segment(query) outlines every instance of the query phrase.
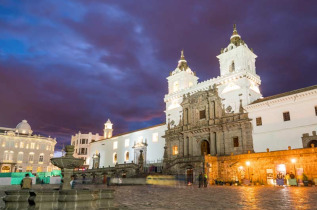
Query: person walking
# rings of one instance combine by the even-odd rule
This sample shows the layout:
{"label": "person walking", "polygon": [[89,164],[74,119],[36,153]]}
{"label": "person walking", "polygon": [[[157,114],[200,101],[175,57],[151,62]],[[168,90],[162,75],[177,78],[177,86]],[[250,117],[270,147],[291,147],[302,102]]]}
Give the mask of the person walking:
{"label": "person walking", "polygon": [[199,178],[199,188],[201,188],[203,184],[203,175],[201,171],[198,178]]}
{"label": "person walking", "polygon": [[207,174],[204,174],[204,187],[207,187]]}
{"label": "person walking", "polygon": [[21,183],[21,189],[31,189],[32,187],[32,179],[30,178],[28,173],[26,174],[25,175],[25,179],[24,177]]}

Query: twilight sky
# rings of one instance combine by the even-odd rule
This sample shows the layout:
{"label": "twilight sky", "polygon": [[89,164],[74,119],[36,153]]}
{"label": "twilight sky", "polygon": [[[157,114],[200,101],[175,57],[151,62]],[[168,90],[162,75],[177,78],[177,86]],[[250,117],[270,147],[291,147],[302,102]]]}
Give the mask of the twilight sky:
{"label": "twilight sky", "polygon": [[233,23],[237,24],[238,33],[258,57],[256,62],[257,72],[262,80],[261,90],[264,97],[316,84],[317,48],[317,1],[293,1],[287,0],[257,1],[251,0],[237,1],[175,0],[171,1],[163,0],[108,1],[84,0],[70,1],[60,0],[22,1],[5,0],[0,2],[0,126],[13,128],[23,119],[27,119],[35,132],[56,137],[58,141],[56,150],[60,150],[63,143],[70,143],[70,136],[80,131],[102,134],[103,125],[109,117],[114,124],[114,135],[163,122],[165,105],[162,99],[167,92],[167,83],[166,78],[175,67],[180,56],[180,50],[184,49],[186,59],[190,67],[202,81],[219,75],[219,65],[216,55],[229,44]]}

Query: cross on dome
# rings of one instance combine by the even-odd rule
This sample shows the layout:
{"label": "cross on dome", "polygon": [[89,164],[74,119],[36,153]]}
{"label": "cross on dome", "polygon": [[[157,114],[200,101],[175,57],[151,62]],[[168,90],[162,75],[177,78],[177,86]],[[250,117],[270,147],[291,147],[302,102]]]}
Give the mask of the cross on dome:
{"label": "cross on dome", "polygon": [[241,45],[239,44],[244,41],[241,40],[241,36],[238,34],[237,30],[236,25],[235,23],[233,26],[233,33],[231,37],[230,38],[231,43],[235,44],[236,46]]}
{"label": "cross on dome", "polygon": [[180,60],[185,60],[184,54],[184,50],[181,50],[181,56]]}
{"label": "cross on dome", "polygon": [[187,62],[185,59],[184,52],[184,50],[181,50],[181,57],[179,61],[178,60],[178,64],[177,68],[178,68],[182,71],[186,71],[188,67]]}

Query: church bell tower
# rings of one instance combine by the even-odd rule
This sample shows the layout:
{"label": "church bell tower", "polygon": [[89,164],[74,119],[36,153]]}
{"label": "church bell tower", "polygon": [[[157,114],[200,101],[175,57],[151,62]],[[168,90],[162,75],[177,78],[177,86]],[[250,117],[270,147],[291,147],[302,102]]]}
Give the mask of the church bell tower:
{"label": "church bell tower", "polygon": [[232,112],[239,113],[240,100],[242,101],[242,105],[245,106],[262,97],[259,87],[261,83],[260,77],[256,73],[255,62],[257,57],[254,53],[252,49],[243,41],[241,37],[238,33],[235,23],[233,27],[233,32],[231,36],[229,45],[225,48],[221,48],[221,54],[216,57],[219,59],[220,69],[220,74],[223,81],[219,84],[219,92],[225,106],[227,112]]}
{"label": "church bell tower", "polygon": [[110,138],[112,137],[113,127],[112,129],[113,124],[111,122],[109,118],[106,123],[103,125],[105,125],[104,132],[104,138]]}
{"label": "church bell tower", "polygon": [[168,83],[168,94],[166,95],[164,100],[166,104],[166,124],[170,123],[171,126],[178,124],[182,114],[181,115],[182,110],[181,103],[183,98],[183,94],[191,87],[197,85],[198,81],[198,77],[197,77],[195,72],[192,71],[189,67],[184,55],[184,51],[182,49],[180,59],[177,66],[175,70],[171,72],[169,77],[167,77]]}

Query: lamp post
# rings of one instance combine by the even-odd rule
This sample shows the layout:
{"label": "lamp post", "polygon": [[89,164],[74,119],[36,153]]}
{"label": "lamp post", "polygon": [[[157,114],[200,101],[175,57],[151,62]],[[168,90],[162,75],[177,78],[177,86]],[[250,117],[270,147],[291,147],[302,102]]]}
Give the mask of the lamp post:
{"label": "lamp post", "polygon": [[247,160],[246,164],[248,167],[248,177],[250,182],[251,182],[249,170],[250,162],[248,161]]}
{"label": "lamp post", "polygon": [[293,159],[291,159],[292,164],[293,162],[294,169],[294,173],[296,179],[296,170],[295,166],[296,160],[294,157]]}

